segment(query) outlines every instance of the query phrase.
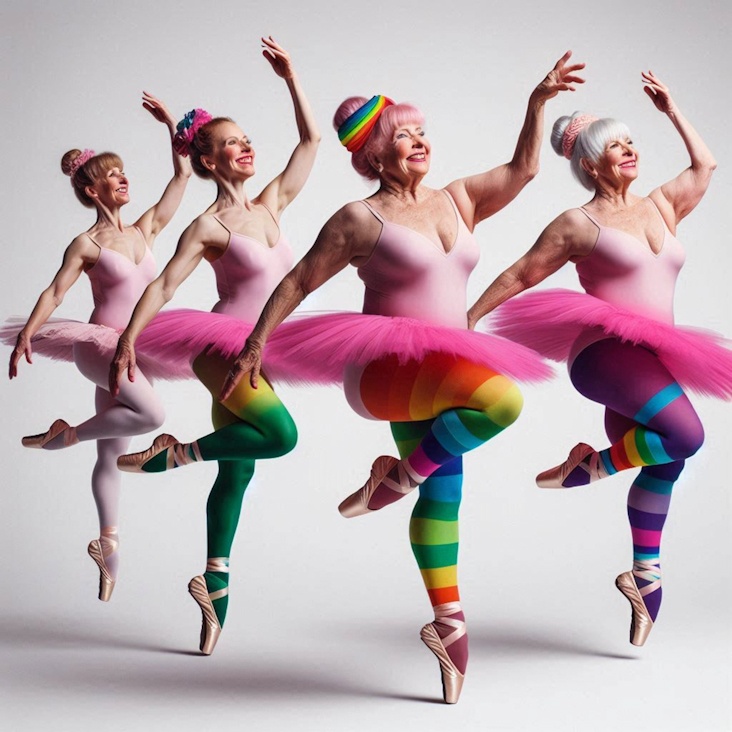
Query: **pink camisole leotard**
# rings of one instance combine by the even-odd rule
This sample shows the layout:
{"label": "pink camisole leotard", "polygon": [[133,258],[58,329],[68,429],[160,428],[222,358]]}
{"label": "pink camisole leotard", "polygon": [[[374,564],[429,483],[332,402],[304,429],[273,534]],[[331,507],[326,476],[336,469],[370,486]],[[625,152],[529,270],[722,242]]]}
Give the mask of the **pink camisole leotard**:
{"label": "pink camisole leotard", "polygon": [[156,266],[154,258],[139,228],[135,227],[145,245],[143,257],[136,263],[120,252],[101,246],[89,235],[90,240],[100,249],[98,260],[87,272],[91,285],[95,307],[90,317],[90,323],[120,330],[127,326],[134,308],[148,285],[152,282],[156,275]]}
{"label": "pink camisole leotard", "polygon": [[451,204],[456,220],[456,238],[448,252],[424,235],[410,228],[386,220],[366,201],[362,202],[382,224],[382,230],[372,253],[366,263],[358,268],[358,275],[366,287],[363,308],[365,314],[408,317],[441,326],[463,328],[467,327],[467,282],[480,257],[479,245],[465,224],[450,194],[444,191]]}
{"label": "pink camisole leotard", "polygon": [[[621,308],[669,325],[674,325],[673,302],[677,278],[685,260],[685,253],[681,244],[669,230],[659,210],[652,204],[662,224],[664,233],[662,247],[658,254],[654,253],[648,244],[629,233],[612,227],[604,226],[583,208],[579,208],[598,228],[598,237],[591,253],[575,265],[582,286],[586,293]],[[571,349],[569,359],[570,368],[575,356],[590,344],[607,337],[600,328],[591,328],[580,334]]]}

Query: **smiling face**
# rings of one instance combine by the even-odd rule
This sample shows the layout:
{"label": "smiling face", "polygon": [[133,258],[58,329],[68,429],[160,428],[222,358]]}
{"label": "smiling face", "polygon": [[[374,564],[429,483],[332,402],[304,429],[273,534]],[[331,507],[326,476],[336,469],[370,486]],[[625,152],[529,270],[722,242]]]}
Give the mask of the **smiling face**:
{"label": "smiling face", "polygon": [[129,180],[120,166],[115,165],[95,181],[93,185],[86,188],[87,195],[93,200],[98,202],[107,208],[111,209],[118,208],[128,203],[130,199],[129,192]]}
{"label": "smiling face", "polygon": [[212,154],[201,156],[201,162],[215,176],[227,181],[246,179],[254,175],[255,171],[254,164],[255,152],[252,146],[250,138],[233,122],[226,121],[216,125],[212,139]]}
{"label": "smiling face", "polygon": [[606,143],[603,151],[596,163],[583,159],[582,163],[583,167],[595,180],[596,184],[601,183],[614,189],[625,188],[638,177],[639,154],[633,145],[632,139],[628,136],[623,135],[611,139]]}
{"label": "smiling face", "polygon": [[429,171],[431,155],[431,146],[421,124],[405,124],[394,130],[389,144],[384,146],[381,155],[375,155],[373,164],[383,178],[390,178],[402,181],[424,177]]}

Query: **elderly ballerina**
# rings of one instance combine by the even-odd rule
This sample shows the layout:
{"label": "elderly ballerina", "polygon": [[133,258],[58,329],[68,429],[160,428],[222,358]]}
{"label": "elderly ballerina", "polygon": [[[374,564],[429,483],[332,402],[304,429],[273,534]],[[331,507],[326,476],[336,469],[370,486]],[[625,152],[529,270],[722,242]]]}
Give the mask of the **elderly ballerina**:
{"label": "elderly ballerina", "polygon": [[536,482],[545,489],[585,485],[624,470],[641,468],[628,495],[628,513],[633,539],[633,568],[617,578],[617,586],[632,604],[631,643],[642,646],[651,630],[661,605],[660,541],[674,485],[686,462],[702,446],[704,431],[685,389],[725,398],[732,396],[732,354],[720,339],[708,333],[674,326],[673,301],[675,284],[686,255],[675,234],[678,223],[696,207],[706,191],[717,163],[705,143],[679,110],[665,84],[651,72],[643,73],[644,91],[673,124],[690,154],[690,165],[679,176],[653,190],[647,197],[634,195],[628,190],[639,174],[639,154],[625,123],[578,113],[557,120],[551,141],[556,152],[569,160],[573,174],[594,196],[585,206],[564,212],[546,228],[530,251],[495,280],[469,312],[471,326],[503,302],[538,283],[571,261],[575,264],[585,294],[563,290],[536,292],[507,303],[496,310],[497,331],[554,359],[567,361],[572,384],[582,395],[606,407],[605,427],[612,446],[599,451],[581,442],[562,465],[539,474]]}
{"label": "elderly ballerina", "polygon": [[[98,457],[92,474],[92,489],[99,515],[100,537],[89,544],[89,552],[100,570],[100,600],[109,600],[116,581],[119,561],[118,513],[121,478],[116,468],[116,459],[127,450],[132,436],[160,428],[164,418],[164,410],[147,377],[154,375],[154,365],[144,361],[135,381],[125,378],[114,396],[108,392],[107,368],[120,331],[126,323],[138,298],[156,275],[152,247],[156,237],[172,218],[182,199],[191,171],[190,164],[173,149],[174,174],[159,202],[147,211],[132,226],[122,223],[122,209],[130,200],[130,179],[119,156],[109,152],[97,154],[88,150],[71,150],[63,156],[61,168],[69,176],[76,197],[85,207],[96,210],[97,220],[90,229],[76,237],[65,251],[62,265],[51,284],[41,295],[31,315],[22,327],[7,325],[1,331],[6,344],[17,338],[10,360],[9,374],[11,379],[17,376],[18,363],[24,355],[30,364],[34,348],[40,354],[75,362],[82,374],[96,385],[94,416],[73,427],[60,418],[44,433],[23,438],[25,447],[57,450],[85,441],[96,440]],[[84,271],[89,276],[95,304],[89,323],[49,318]],[[146,93],[142,104],[156,119],[166,125],[172,139],[175,132],[175,121],[163,103]]]}
{"label": "elderly ballerina", "polygon": [[[168,363],[172,373],[185,372],[197,378],[214,395],[218,395],[235,356],[275,287],[293,266],[293,251],[281,229],[279,218],[305,185],[314,163],[320,137],[317,125],[289,54],[271,38],[263,39],[263,54],[279,77],[285,79],[293,104],[300,139],[283,171],[264,186],[259,195],[250,199],[245,186],[255,174],[255,151],[250,137],[229,117],[213,118],[202,109],[192,110],[180,124],[177,141],[182,151],[190,155],[195,174],[216,184],[217,198],[183,233],[176,252],[159,277],[146,290],[121,338],[109,375],[114,392],[126,371],[134,372],[137,350]],[[201,652],[212,654],[225,621],[229,597],[229,558],[246,490],[253,476],[257,460],[283,456],[294,448],[298,436],[294,421],[268,382],[255,392],[245,381],[221,403],[214,399],[212,411],[214,431],[189,443],[180,443],[170,434],[159,435],[148,450],[121,457],[117,464],[123,471],[152,473],[203,461],[218,461],[219,471],[207,503],[208,550],[205,574],[192,578],[188,589],[202,611]],[[155,315],[204,258],[213,266],[220,299],[211,312],[172,310]]]}
{"label": "elderly ballerina", "polygon": [[298,318],[282,325],[269,340],[264,356],[286,361],[311,381],[342,382],[350,405],[363,417],[390,422],[401,457],[382,456],[374,462],[368,482],[339,506],[346,518],[371,513],[400,499],[419,485],[419,496],[409,528],[412,545],[436,618],[422,629],[421,638],[440,660],[444,700],[454,704],[460,695],[468,658],[468,637],[457,585],[458,519],[462,482],[462,455],[492,439],[515,421],[522,407],[522,395],[513,380],[545,379],[549,371],[536,355],[507,341],[467,330],[466,282],[480,255],[473,233],[475,226],[509,204],[538,171],[545,101],[583,81],[575,74],[584,64],[568,65],[569,51],[532,93],[514,156],[509,162],[490,171],[452,182],[443,189],[431,189],[421,183],[429,170],[432,152],[420,110],[410,104],[395,104],[384,96],[348,98],[337,110],[333,123],[357,173],[380,186],[368,200],[348,203],[326,223],[312,248],[272,295],[223,392],[224,399],[246,371],[256,387],[264,345],[275,328],[310,293],[347,266],[354,265],[365,285],[363,312]]}

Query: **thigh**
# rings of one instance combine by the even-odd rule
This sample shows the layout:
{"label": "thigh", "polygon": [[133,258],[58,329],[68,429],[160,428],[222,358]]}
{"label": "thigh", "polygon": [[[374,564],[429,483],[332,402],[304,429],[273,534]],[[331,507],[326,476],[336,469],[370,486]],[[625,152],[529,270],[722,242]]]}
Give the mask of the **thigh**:
{"label": "thigh", "polygon": [[[108,408],[118,403],[140,412],[145,412],[155,407],[162,407],[160,401],[151,384],[141,371],[137,368],[134,382],[130,382],[126,372],[122,376],[119,395],[116,400],[109,396],[108,388],[109,370],[111,360],[108,354],[103,353],[94,343],[76,343],[73,348],[74,362],[81,373],[101,390],[106,392],[110,400],[104,408]],[[96,411],[103,411],[98,406]]]}
{"label": "thigh", "polygon": [[500,411],[501,404],[515,399],[517,388],[509,379],[488,368],[448,354],[430,353],[423,360],[400,363],[396,356],[390,356],[370,363],[361,371],[358,386],[358,400],[372,418],[397,422],[433,420],[446,410],[460,408],[472,409],[485,412],[494,408]]}
{"label": "thigh", "polygon": [[[218,402],[217,398],[233,362],[233,358],[227,359],[215,352],[205,352],[196,357],[192,365],[193,371],[201,383],[209,390],[215,402],[220,404],[229,412],[241,420],[250,421],[259,414],[281,404],[268,381],[260,375],[257,390],[251,386],[248,375],[244,375],[230,396],[223,402]],[[213,413],[223,426],[225,418],[222,412],[217,410]]]}

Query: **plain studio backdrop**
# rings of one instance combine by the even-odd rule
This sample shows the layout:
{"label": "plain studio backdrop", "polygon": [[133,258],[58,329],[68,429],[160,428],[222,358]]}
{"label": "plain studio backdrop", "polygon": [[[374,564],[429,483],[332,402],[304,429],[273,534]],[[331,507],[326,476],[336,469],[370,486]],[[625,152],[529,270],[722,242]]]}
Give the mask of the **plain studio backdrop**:
{"label": "plain studio backdrop", "polygon": [[[561,460],[578,440],[605,447],[601,408],[575,394],[561,365],[552,384],[524,389],[526,406],[518,424],[466,458],[459,582],[471,638],[471,660],[462,700],[454,709],[441,705],[438,665],[417,636],[432,614],[406,536],[413,496],[375,516],[345,522],[336,504],[365,480],[373,457],[394,451],[387,424],[362,420],[351,411],[338,389],[279,389],[301,430],[298,448],[283,459],[261,463],[246,496],[233,557],[228,623],[212,658],[197,656],[200,612],[186,592],[187,581],[205,568],[205,501],[217,469],[213,463],[155,476],[123,476],[120,577],[112,603],[97,602],[97,569],[85,552],[98,527],[89,481],[96,450],[90,442],[56,454],[21,448],[20,436],[44,430],[58,416],[74,424],[92,414],[94,389],[72,366],[38,358],[11,383],[2,381],[2,566],[3,728],[9,730],[247,729],[252,730],[715,730],[730,729],[730,475],[730,406],[694,397],[708,437],[675,489],[663,544],[664,608],[645,648],[628,645],[629,607],[612,583],[632,559],[625,504],[631,471],[588,488],[556,493],[535,488],[534,475]],[[287,88],[260,55],[259,35],[271,34],[290,52],[324,134],[319,156],[307,187],[282,217],[282,227],[301,257],[327,218],[345,202],[369,195],[331,129],[332,114],[345,96],[382,94],[421,106],[433,148],[432,187],[502,164],[512,155],[530,92],[569,47],[586,66],[587,85],[548,102],[540,174],[511,205],[476,229],[483,256],[470,281],[469,301],[525,250],[556,215],[589,199],[547,143],[552,121],[577,109],[626,121],[640,152],[640,177],[632,190],[641,195],[678,174],[689,162],[678,133],[642,92],[640,70],[651,68],[665,83],[720,162],[708,194],[677,233],[689,255],[677,287],[676,320],[731,334],[729,214],[732,161],[730,145],[728,2],[563,3],[487,2],[355,3],[311,2],[13,2],[3,1],[2,316],[26,315],[58,267],[65,245],[94,222],[94,213],[79,206],[58,166],[63,152],[73,147],[118,151],[130,178],[131,202],[123,212],[127,224],[158,199],[172,171],[166,130],[139,106],[143,88],[164,100],[177,117],[195,106],[235,118],[257,150],[257,176],[247,184],[250,197],[281,170],[298,140]],[[168,413],[165,429],[187,442],[209,431],[210,398],[197,382],[157,384]],[[169,257],[183,228],[213,200],[214,186],[193,177],[180,210],[154,246],[159,268]],[[304,303],[306,309],[359,309],[363,288],[351,267]],[[204,262],[177,293],[171,306],[210,309],[216,298],[213,273]],[[84,275],[55,314],[86,321],[93,303]],[[580,287],[570,265],[541,286]],[[154,435],[134,437],[133,448],[145,449]]]}

